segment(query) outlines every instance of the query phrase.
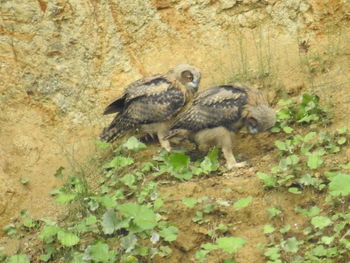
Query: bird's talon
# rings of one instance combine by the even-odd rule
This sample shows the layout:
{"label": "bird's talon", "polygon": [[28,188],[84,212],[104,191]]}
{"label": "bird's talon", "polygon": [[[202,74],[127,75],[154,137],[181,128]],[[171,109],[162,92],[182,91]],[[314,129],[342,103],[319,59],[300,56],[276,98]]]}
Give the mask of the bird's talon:
{"label": "bird's talon", "polygon": [[227,168],[228,170],[232,170],[234,168],[242,168],[247,166],[248,164],[248,163],[244,161],[244,162],[233,163],[231,164],[227,164]]}

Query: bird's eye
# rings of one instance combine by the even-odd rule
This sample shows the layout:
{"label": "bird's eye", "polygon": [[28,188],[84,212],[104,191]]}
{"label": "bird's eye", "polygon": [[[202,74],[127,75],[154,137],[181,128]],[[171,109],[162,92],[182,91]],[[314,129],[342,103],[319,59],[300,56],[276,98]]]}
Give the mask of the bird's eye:
{"label": "bird's eye", "polygon": [[193,74],[189,71],[184,71],[181,73],[181,77],[187,82],[192,82],[193,80]]}
{"label": "bird's eye", "polygon": [[252,118],[249,118],[248,122],[250,127],[256,128],[258,124],[257,120],[255,118],[251,117]]}
{"label": "bird's eye", "polygon": [[193,77],[191,76],[190,76],[185,79],[189,82],[192,82],[193,81]]}

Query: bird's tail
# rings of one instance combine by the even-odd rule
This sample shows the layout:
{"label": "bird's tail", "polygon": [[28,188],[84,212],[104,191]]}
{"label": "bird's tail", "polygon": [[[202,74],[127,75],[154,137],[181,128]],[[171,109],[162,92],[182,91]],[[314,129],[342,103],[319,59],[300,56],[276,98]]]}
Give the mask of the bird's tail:
{"label": "bird's tail", "polygon": [[118,118],[119,116],[117,118],[113,120],[111,124],[107,127],[103,129],[102,133],[100,135],[100,140],[108,142],[112,142],[123,135],[126,131],[131,129],[134,126],[127,122],[122,118]]}

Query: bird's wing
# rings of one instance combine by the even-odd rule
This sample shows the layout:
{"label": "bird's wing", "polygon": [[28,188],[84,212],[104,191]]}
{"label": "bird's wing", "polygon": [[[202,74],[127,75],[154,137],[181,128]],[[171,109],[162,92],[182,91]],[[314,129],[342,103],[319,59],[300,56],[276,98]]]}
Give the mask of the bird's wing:
{"label": "bird's wing", "polygon": [[198,94],[198,95],[193,101],[192,105],[185,111],[178,116],[177,120],[173,123],[171,128],[172,130],[179,129],[184,129],[193,131],[197,131],[208,128],[213,128],[221,126],[225,127],[231,130],[234,128],[234,124],[240,119],[243,105],[247,102],[247,94],[244,90],[231,86],[219,86],[217,87],[210,88]]}
{"label": "bird's wing", "polygon": [[166,121],[172,117],[184,106],[185,102],[185,94],[179,89],[175,85],[169,88],[160,87],[160,90],[143,92],[142,95],[135,96],[126,103],[126,109],[122,112],[120,117],[126,120],[134,125],[144,124],[148,124]]}
{"label": "bird's wing", "polygon": [[146,77],[127,86],[125,90],[126,98],[126,102],[128,102],[136,98],[144,96],[156,96],[169,89],[173,87],[174,85],[174,81],[172,81],[167,78],[163,75],[154,75],[150,77]]}
{"label": "bird's wing", "polygon": [[104,115],[113,113],[122,112],[130,101],[141,96],[154,95],[158,94],[170,88],[174,84],[163,76],[159,74],[151,76],[145,77],[133,82],[126,87],[124,93],[110,104],[106,107],[103,113]]}

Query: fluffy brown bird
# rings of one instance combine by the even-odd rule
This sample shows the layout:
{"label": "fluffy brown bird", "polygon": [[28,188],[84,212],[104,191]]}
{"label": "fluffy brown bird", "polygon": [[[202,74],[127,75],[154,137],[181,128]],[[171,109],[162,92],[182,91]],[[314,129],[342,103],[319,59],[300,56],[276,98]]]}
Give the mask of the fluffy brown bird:
{"label": "fluffy brown bird", "polygon": [[275,125],[276,118],[274,110],[269,105],[267,100],[259,90],[238,84],[232,85],[224,85],[210,88],[202,92],[198,93],[189,107],[179,115],[171,126],[169,134],[164,139],[187,137],[195,140],[200,147],[211,146],[217,146],[221,148],[226,160],[226,164],[228,169],[235,167],[241,167],[245,165],[245,162],[237,163],[233,155],[232,148],[232,144],[234,133],[244,127],[248,128],[249,133],[254,134],[265,131]]}
{"label": "fluffy brown bird", "polygon": [[111,143],[126,131],[140,127],[149,134],[156,134],[162,147],[169,151],[171,149],[169,141],[165,140],[164,137],[168,132],[169,125],[171,120],[190,100],[198,89],[200,78],[200,70],[192,65],[182,64],[171,69],[166,73],[162,75],[158,74],[140,79],[128,85],[121,97],[117,98],[114,102],[107,106],[103,114],[119,113],[107,128],[104,129],[100,136],[100,139]]}

